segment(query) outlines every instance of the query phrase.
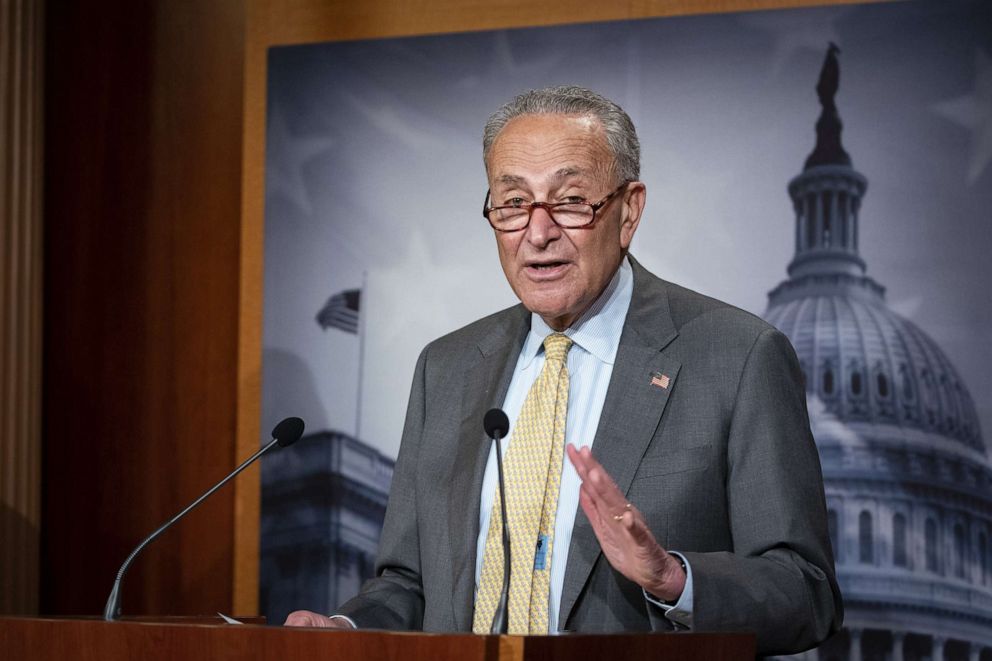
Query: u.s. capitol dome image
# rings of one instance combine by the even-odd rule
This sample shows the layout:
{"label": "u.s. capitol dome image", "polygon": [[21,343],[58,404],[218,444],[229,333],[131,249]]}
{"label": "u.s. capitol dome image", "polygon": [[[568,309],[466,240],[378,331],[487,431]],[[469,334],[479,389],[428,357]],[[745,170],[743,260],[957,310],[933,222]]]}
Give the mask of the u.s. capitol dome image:
{"label": "u.s. capitol dome image", "polygon": [[842,124],[834,100],[840,76],[837,46],[830,44],[817,87],[822,112],[816,126],[817,142],[802,171],[787,185],[795,213],[795,254],[787,268],[788,278],[770,292],[765,319],[787,334],[795,347],[805,378],[811,425],[823,466],[830,532],[845,608],[845,629],[819,648],[798,658],[862,661],[876,660],[992,661],[992,469],[971,394],[941,347],[920,328],[888,307],[883,286],[871,277],[858,245],[861,202],[868,188],[868,179],[856,170],[841,141]]}

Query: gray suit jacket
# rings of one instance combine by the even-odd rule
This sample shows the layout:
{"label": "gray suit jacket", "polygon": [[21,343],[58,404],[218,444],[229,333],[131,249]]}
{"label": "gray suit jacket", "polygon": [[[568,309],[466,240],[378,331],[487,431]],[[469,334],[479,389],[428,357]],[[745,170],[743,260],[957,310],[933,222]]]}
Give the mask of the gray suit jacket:
{"label": "gray suit jacket", "polygon": [[[744,630],[757,632],[759,654],[782,653],[811,648],[841,626],[842,608],[827,531],[821,470],[808,422],[800,370],[790,343],[781,333],[753,315],[656,278],[633,260],[634,290],[594,444],[594,454],[644,516],[662,547],[684,553],[694,573],[694,628],[701,631]],[[481,426],[485,411],[503,402],[520,348],[529,329],[530,314],[519,305],[483,319],[427,345],[418,360],[381,540],[376,576],[339,610],[363,627],[439,631],[471,630],[481,485],[490,445]],[[577,512],[558,619],[562,630],[589,632],[669,630],[673,626],[656,607],[647,604],[639,587],[615,572],[603,556],[585,514]],[[669,376],[667,389],[651,383],[655,373]]]}

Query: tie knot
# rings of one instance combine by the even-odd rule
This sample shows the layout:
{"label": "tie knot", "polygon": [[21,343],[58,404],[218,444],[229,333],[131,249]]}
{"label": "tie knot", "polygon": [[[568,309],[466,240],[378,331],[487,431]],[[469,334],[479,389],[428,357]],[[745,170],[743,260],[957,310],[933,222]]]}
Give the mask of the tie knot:
{"label": "tie knot", "polygon": [[544,339],[545,357],[547,361],[564,362],[566,355],[572,344],[572,340],[568,337],[560,333],[552,333]]}

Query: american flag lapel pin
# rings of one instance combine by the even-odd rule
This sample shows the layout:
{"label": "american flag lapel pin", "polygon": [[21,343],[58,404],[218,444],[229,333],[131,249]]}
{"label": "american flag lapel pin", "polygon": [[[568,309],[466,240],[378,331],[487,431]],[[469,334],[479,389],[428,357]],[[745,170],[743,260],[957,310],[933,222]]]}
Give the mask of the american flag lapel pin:
{"label": "american flag lapel pin", "polygon": [[651,382],[650,380],[651,385],[662,388],[667,390],[669,386],[670,382],[670,378],[668,375],[658,372],[652,374]]}

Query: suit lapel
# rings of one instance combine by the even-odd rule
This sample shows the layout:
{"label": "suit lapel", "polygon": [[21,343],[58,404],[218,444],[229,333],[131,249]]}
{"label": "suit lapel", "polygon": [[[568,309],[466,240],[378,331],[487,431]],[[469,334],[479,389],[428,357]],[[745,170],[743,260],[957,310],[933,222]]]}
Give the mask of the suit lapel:
{"label": "suit lapel", "polygon": [[491,445],[483,429],[483,417],[490,408],[501,406],[509,386],[520,349],[529,329],[529,313],[520,305],[509,311],[478,344],[478,352],[467,365],[461,379],[464,389],[461,412],[461,419],[448,502],[448,516],[452,564],[452,604],[455,630],[470,630],[472,623],[477,542],[479,533],[479,515],[482,483]]}
{"label": "suit lapel", "polygon": [[[622,492],[627,493],[637,468],[656,431],[681,365],[662,351],[677,335],[668,305],[667,293],[664,283],[650,274],[631,258],[634,274],[634,289],[593,447],[594,454],[615,481]],[[566,567],[559,616],[559,627],[564,627],[601,551],[588,520],[580,508],[577,512]]]}

